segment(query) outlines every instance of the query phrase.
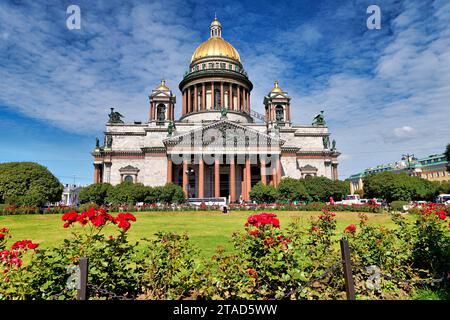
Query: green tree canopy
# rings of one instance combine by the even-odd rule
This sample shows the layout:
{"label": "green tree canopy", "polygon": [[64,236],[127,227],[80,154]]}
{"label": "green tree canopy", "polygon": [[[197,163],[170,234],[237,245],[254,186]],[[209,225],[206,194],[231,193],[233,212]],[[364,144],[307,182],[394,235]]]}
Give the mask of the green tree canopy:
{"label": "green tree canopy", "polygon": [[108,191],[112,188],[112,185],[108,183],[96,183],[90,185],[86,187],[83,187],[79,194],[79,201],[82,203],[95,203],[99,205],[103,205],[105,203],[105,199],[107,196]]}
{"label": "green tree canopy", "polygon": [[179,186],[172,183],[169,183],[164,186],[161,186],[152,188],[146,198],[146,202],[150,203],[154,203],[158,202],[167,204],[176,203],[183,203],[186,199],[182,187]]}
{"label": "green tree canopy", "polygon": [[303,180],[308,194],[313,201],[321,201],[323,202],[328,201],[331,196],[335,201],[339,201],[343,199],[350,191],[350,187],[348,182],[337,180],[332,180],[325,177],[314,177]]}
{"label": "green tree canopy", "polygon": [[249,194],[250,198],[252,201],[256,201],[258,203],[272,203],[276,202],[279,197],[279,193],[277,189],[275,187],[258,182],[251,190]]}
{"label": "green tree canopy", "polygon": [[118,204],[130,204],[134,205],[138,202],[143,202],[148,194],[151,187],[144,186],[142,183],[123,182],[107,190],[107,196],[105,199],[105,203]]}
{"label": "green tree canopy", "polygon": [[397,201],[426,200],[432,200],[438,191],[439,189],[439,183],[433,182],[417,177],[412,177],[405,173],[382,172],[384,173],[381,173],[370,175],[364,178],[364,192],[368,198],[382,198],[387,200],[388,202]]}
{"label": "green tree canopy", "polygon": [[39,164],[31,162],[10,162],[10,163],[0,163],[0,202],[4,203],[22,205],[31,205],[40,206],[48,202],[56,202],[61,200],[63,190],[63,186],[55,176],[45,167]]}
{"label": "green tree canopy", "polygon": [[281,181],[278,187],[279,196],[279,200],[283,202],[289,202],[300,201],[311,200],[311,199],[302,180],[287,177],[281,180]]}

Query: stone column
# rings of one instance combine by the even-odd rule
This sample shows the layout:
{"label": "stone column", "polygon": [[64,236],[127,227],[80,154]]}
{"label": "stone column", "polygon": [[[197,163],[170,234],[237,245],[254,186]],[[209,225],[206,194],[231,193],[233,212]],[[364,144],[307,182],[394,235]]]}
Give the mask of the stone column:
{"label": "stone column", "polygon": [[214,185],[215,197],[220,197],[220,166],[219,161],[220,160],[216,159],[214,165]]}
{"label": "stone column", "polygon": [[290,106],[288,103],[286,106],[286,115],[287,113],[286,117],[286,121],[289,122],[290,122],[291,118],[290,120],[291,117],[290,112]]}
{"label": "stone column", "polygon": [[199,188],[198,192],[198,196],[199,198],[203,198],[204,196],[204,163],[203,159],[200,159],[199,162],[199,181],[198,188]]}
{"label": "stone column", "polygon": [[214,86],[214,82],[211,82],[211,109],[214,109],[215,105],[215,97]]}
{"label": "stone column", "polygon": [[234,106],[233,91],[233,86],[231,82],[229,84],[229,106],[231,110],[234,110]]}
{"label": "stone column", "polygon": [[197,85],[194,85],[194,111],[198,111],[198,92]]}
{"label": "stone column", "polygon": [[337,164],[332,164],[332,179],[334,180],[338,180],[338,177]]}
{"label": "stone column", "polygon": [[223,82],[222,80],[220,87],[220,91],[221,103],[221,107],[225,107],[224,100],[224,89]]}
{"label": "stone column", "polygon": [[187,99],[188,97],[187,104],[187,113],[189,113],[192,111],[191,107],[192,109],[191,103],[192,99],[191,98],[191,89],[189,86],[188,90]]}
{"label": "stone column", "polygon": [[150,102],[150,106],[149,117],[149,121],[150,121],[154,120],[152,119],[153,109],[153,102]]}
{"label": "stone column", "polygon": [[248,91],[248,113],[250,114],[251,107],[250,104],[250,91]]}
{"label": "stone column", "polygon": [[201,109],[204,110],[206,109],[206,90],[205,83],[202,83],[202,102]]}
{"label": "stone column", "polygon": [[261,175],[261,181],[263,185],[265,185],[267,184],[266,173],[266,164],[265,159],[261,159],[260,161]]}
{"label": "stone column", "polygon": [[100,165],[96,164],[94,164],[94,181],[92,182],[96,183],[100,183],[101,182],[100,179]]}
{"label": "stone column", "polygon": [[248,156],[245,161],[246,180],[246,198],[248,202],[250,200],[249,195],[249,194],[251,190],[251,175],[250,164],[250,160]]}
{"label": "stone column", "polygon": [[237,104],[236,109],[237,111],[241,111],[240,95],[240,87],[241,86],[237,85]]}
{"label": "stone column", "polygon": [[244,97],[243,95],[244,101],[244,112],[247,112],[247,107],[248,109],[247,102],[247,91],[244,87],[243,91]]}
{"label": "stone column", "polygon": [[247,186],[246,177],[246,173],[245,166],[239,166],[242,171],[242,175],[241,191],[242,199],[243,201],[247,201],[246,198],[246,192]]}
{"label": "stone column", "polygon": [[230,189],[230,200],[231,202],[235,202],[236,200],[236,167],[234,157],[231,159],[230,166],[230,176],[229,174],[230,179],[229,183]]}
{"label": "stone column", "polygon": [[167,183],[172,183],[173,178],[173,166],[172,161],[170,157],[170,155],[168,155],[167,164]]}
{"label": "stone column", "polygon": [[186,113],[186,91],[185,89],[182,93],[182,115],[185,115]]}
{"label": "stone column", "polygon": [[276,186],[278,186],[281,181],[282,174],[281,161],[281,154],[279,159],[278,157],[276,164],[277,165],[276,169],[277,167],[277,182]]}
{"label": "stone column", "polygon": [[187,160],[183,160],[183,173],[182,171],[183,177],[183,190],[186,196],[188,197],[188,192],[187,188],[188,184],[188,177],[187,173],[188,169]]}
{"label": "stone column", "polygon": [[277,163],[276,159],[272,158],[273,163],[272,174],[272,184],[275,188],[277,185],[277,179],[278,181],[277,174]]}

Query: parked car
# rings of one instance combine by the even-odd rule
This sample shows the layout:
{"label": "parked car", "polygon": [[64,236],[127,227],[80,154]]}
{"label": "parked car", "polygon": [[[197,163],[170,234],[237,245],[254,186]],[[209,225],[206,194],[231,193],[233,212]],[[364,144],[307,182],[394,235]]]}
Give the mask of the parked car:
{"label": "parked car", "polygon": [[345,199],[341,201],[335,203],[335,204],[350,205],[356,204],[360,204],[360,200],[361,200],[359,195],[347,195]]}
{"label": "parked car", "polygon": [[448,205],[450,205],[450,194],[440,194],[436,199],[436,203]]}
{"label": "parked car", "polygon": [[215,205],[222,206],[227,204],[226,197],[221,197],[217,198],[190,198],[188,199],[188,203],[192,205],[199,206],[203,203],[204,204],[208,206],[213,206]]}

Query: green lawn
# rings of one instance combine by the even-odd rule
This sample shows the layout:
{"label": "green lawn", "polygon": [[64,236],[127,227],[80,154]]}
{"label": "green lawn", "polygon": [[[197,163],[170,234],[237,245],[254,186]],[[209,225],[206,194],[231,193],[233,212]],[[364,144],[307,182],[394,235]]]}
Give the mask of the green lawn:
{"label": "green lawn", "polygon": [[[156,231],[171,231],[179,233],[187,233],[194,244],[200,248],[203,256],[209,256],[213,255],[217,246],[221,245],[228,249],[232,248],[230,241],[232,232],[242,230],[247,218],[253,212],[233,212],[226,214],[216,211],[204,211],[202,212],[178,212],[174,213],[164,212],[141,212],[135,213],[137,220],[129,231],[129,240],[138,240],[144,237],[152,237]],[[18,215],[14,216],[0,216],[0,228],[9,228],[12,236],[11,243],[16,240],[29,239],[40,244],[42,248],[54,246],[70,235],[72,228],[66,229],[62,227],[61,215]],[[281,227],[286,227],[290,221],[298,217],[306,227],[311,216],[316,216],[321,212],[279,211],[270,211],[277,214],[281,223]],[[336,212],[338,233],[351,223],[358,224],[358,214],[353,212]],[[392,227],[394,226],[388,214],[368,214],[370,223]],[[106,229],[113,234],[117,232],[115,227],[111,226]]]}

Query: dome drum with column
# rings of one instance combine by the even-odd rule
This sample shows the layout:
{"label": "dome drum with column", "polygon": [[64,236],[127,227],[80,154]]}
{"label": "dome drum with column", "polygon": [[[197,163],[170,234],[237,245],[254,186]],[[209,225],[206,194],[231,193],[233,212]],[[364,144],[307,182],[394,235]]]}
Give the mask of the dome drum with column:
{"label": "dome drum with column", "polygon": [[179,88],[182,93],[182,116],[180,120],[189,122],[200,120],[198,114],[206,111],[210,112],[208,118],[220,119],[220,109],[225,108],[238,115],[242,114],[241,119],[235,121],[246,122],[254,122],[250,116],[250,93],[253,87],[241,63],[239,54],[233,46],[222,38],[222,28],[220,22],[215,18],[210,27],[210,38],[198,46],[191,58],[190,70],[185,74],[184,79],[179,83]]}

